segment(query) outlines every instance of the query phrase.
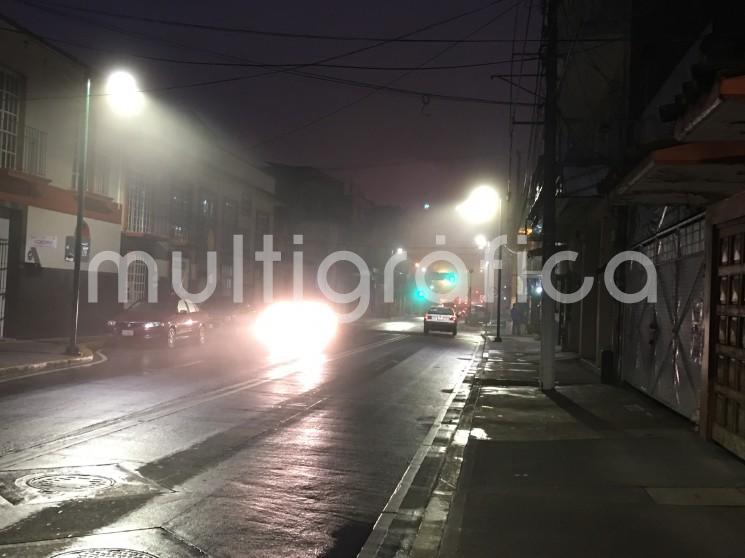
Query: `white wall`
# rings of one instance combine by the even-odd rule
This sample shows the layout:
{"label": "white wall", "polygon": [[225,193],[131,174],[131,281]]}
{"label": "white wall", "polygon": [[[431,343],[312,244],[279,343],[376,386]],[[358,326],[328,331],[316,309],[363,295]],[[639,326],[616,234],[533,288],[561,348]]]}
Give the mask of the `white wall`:
{"label": "white wall", "polygon": [[[73,262],[65,261],[64,255],[65,249],[65,236],[74,236],[76,224],[76,216],[72,215],[29,206],[27,213],[26,236],[26,249],[24,253],[28,251],[32,237],[47,240],[50,245],[43,247],[36,247],[42,268],[67,269],[73,270]],[[121,244],[121,225],[88,218],[85,219],[90,231],[91,243],[91,257],[102,251],[109,250],[120,254]],[[117,268],[110,262],[106,262],[99,269],[104,272],[114,272]],[[87,263],[83,262],[82,269],[87,269]]]}

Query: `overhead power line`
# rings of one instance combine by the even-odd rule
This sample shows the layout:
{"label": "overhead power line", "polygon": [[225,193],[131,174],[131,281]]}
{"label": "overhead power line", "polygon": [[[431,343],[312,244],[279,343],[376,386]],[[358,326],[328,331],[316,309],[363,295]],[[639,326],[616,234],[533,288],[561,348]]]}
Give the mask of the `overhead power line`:
{"label": "overhead power line", "polygon": [[[341,112],[359,104],[365,101],[377,93],[379,90],[374,90],[350,102],[340,106],[320,116],[303,123],[280,134],[261,140],[253,145],[253,147],[275,142],[288,136],[306,129],[332,117]],[[414,69],[405,72],[385,83],[384,87],[388,89],[415,71],[425,67],[460,44],[460,41],[456,41],[436,53],[425,60]],[[468,34],[464,39],[472,36],[491,25],[500,18],[516,7],[522,0],[521,0],[497,14]],[[426,95],[421,98],[429,100],[430,96]]]}
{"label": "overhead power line", "polygon": [[[98,52],[103,52],[157,62],[173,64],[213,67],[227,67],[271,69],[275,68],[286,69],[311,66],[321,68],[351,70],[380,71],[437,71],[471,69],[508,64],[512,63],[513,59],[505,59],[481,62],[433,66],[386,66],[335,64],[315,64],[311,62],[296,62],[274,63],[252,62],[225,62],[164,57],[138,53],[124,52],[119,49],[112,49],[40,34],[34,34],[45,41]],[[0,31],[22,34],[28,34],[23,30],[4,27],[0,27]],[[526,61],[538,60],[534,57]]]}
{"label": "overhead power line", "polygon": [[[254,62],[241,57],[197,47],[168,39],[162,36],[154,37],[98,21],[33,4],[28,2],[24,2],[39,9],[62,17],[76,19],[126,35],[188,49],[202,52],[225,59],[237,60],[243,62]],[[327,76],[301,71],[296,67],[292,67],[231,78],[206,82],[187,84],[186,87],[194,87],[286,73],[308,79],[335,80]],[[400,36],[394,40],[410,37],[416,34],[482,11],[502,2],[504,0],[496,0],[484,6],[458,14],[415,30]],[[398,93],[462,101],[495,104],[502,104],[505,102],[484,99],[439,95],[426,92],[397,89]],[[363,100],[363,98],[340,107],[316,120],[284,133],[284,137],[336,114]],[[364,50],[370,50],[390,41],[381,41],[374,45],[342,54],[318,62],[326,63],[332,60],[343,58]],[[249,161],[244,156],[218,144],[217,147],[237,159],[253,165],[253,161]],[[371,87],[377,90],[383,89],[380,85],[345,80],[347,86],[354,84],[358,86]],[[161,90],[180,88],[177,86],[170,86]],[[368,96],[378,92],[373,90]],[[275,137],[270,139],[275,142]]]}
{"label": "overhead power line", "polygon": [[[287,73],[305,78],[348,86],[389,92],[404,95],[437,99],[454,102],[463,102],[492,105],[506,105],[510,102],[485,98],[443,94],[435,92],[392,87],[384,84],[378,84],[301,71],[302,68],[322,64],[374,48],[381,45],[372,45],[363,48],[325,58],[315,62],[269,70],[265,72],[192,82],[145,89],[143,92],[154,93],[227,84],[255,78]],[[479,12],[505,1],[503,0],[494,0],[487,5],[458,14],[409,32],[400,36],[410,36]],[[81,19],[76,16],[26,0],[17,0],[23,3],[60,16]],[[83,18],[83,21],[99,25],[110,30],[126,34],[133,33],[111,25],[89,20]],[[52,99],[61,97],[34,97],[26,100],[33,100]],[[209,52],[214,55],[235,57],[223,53]],[[523,1],[519,0],[510,8],[504,11],[500,15],[507,12],[516,5]],[[533,103],[524,103],[529,107]],[[153,41],[153,37],[145,37]]]}
{"label": "overhead power line", "polygon": [[[320,40],[346,42],[424,43],[449,43],[458,42],[464,44],[478,44],[511,43],[512,39],[501,38],[477,39],[434,38],[392,37],[378,36],[321,34],[302,32],[290,32],[243,27],[236,27],[152,17],[129,14],[124,12],[77,6],[56,2],[33,2],[26,0],[15,0],[22,3],[38,7],[42,5],[115,19],[137,21],[144,23],[206,31],[279,38]],[[630,40],[624,37],[614,38],[610,37],[599,39],[585,39],[589,41],[621,42]],[[530,42],[539,42],[543,39],[526,39]]]}

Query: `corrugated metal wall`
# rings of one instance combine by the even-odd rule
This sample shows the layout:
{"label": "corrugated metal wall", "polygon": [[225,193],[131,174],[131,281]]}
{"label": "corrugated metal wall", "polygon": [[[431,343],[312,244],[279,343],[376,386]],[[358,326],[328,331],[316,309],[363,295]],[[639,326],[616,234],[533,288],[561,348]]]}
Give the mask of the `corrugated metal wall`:
{"label": "corrugated metal wall", "polygon": [[[624,304],[622,309],[623,327],[621,369],[624,380],[693,421],[698,421],[700,371],[703,342],[702,318],[704,278],[704,222],[702,217],[668,230],[663,234],[641,244],[636,249],[645,253],[655,264],[658,280],[657,303]],[[641,265],[633,264],[626,271],[626,292],[637,292],[646,282],[646,275]]]}

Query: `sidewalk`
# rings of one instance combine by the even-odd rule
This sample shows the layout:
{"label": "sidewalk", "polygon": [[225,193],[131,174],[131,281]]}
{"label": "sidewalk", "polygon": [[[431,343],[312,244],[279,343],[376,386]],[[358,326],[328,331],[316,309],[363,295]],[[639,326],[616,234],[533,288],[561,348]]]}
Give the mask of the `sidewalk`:
{"label": "sidewalk", "polygon": [[0,340],[0,381],[11,379],[46,369],[87,363],[92,361],[94,357],[93,349],[99,344],[98,338],[91,338],[86,345],[81,345],[81,356],[72,356],[65,354],[67,344],[66,340]]}
{"label": "sidewalk", "polygon": [[635,558],[640,557],[739,557],[745,555],[745,464],[715,445],[701,440],[692,424],[630,388],[601,385],[588,365],[567,355],[557,362],[558,389],[548,396],[536,388],[538,342],[528,338],[506,338],[501,345],[490,343],[476,370],[470,396],[456,434],[448,448],[446,461],[411,550],[410,556],[542,558],[549,557]]}

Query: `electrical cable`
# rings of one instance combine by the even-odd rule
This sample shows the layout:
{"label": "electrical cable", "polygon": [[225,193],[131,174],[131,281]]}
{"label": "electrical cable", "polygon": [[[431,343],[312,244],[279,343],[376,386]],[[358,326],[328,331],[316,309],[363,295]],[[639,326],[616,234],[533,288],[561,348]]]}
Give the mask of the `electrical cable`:
{"label": "electrical cable", "polygon": [[[146,23],[208,31],[242,34],[280,38],[346,41],[401,43],[447,43],[458,42],[458,39],[440,38],[385,37],[375,36],[357,36],[305,33],[298,33],[264,30],[252,28],[224,26],[141,16],[107,10],[88,8],[55,2],[36,3],[26,0],[15,0],[21,3],[37,7],[42,6],[68,10],[119,19],[124,19]],[[464,44],[483,43],[511,43],[512,39],[469,39],[459,41]],[[628,42],[628,38],[604,38],[599,40],[607,42]],[[525,39],[531,42],[540,42],[542,39]]]}

